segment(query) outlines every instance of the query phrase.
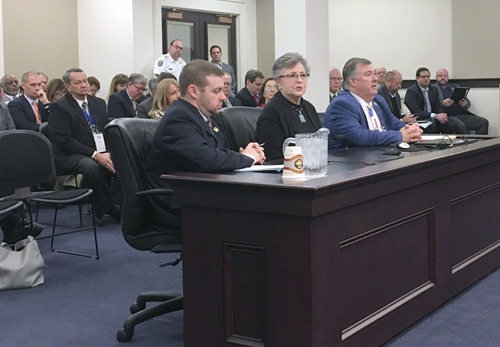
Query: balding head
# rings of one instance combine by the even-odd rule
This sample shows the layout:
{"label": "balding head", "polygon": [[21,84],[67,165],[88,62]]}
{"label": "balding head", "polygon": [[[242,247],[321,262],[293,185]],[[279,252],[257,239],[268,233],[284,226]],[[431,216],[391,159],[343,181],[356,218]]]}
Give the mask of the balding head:
{"label": "balding head", "polygon": [[340,72],[337,68],[332,68],[329,72],[329,85],[330,93],[334,94],[338,92],[342,85],[342,76]]}
{"label": "balding head", "polygon": [[402,80],[402,76],[400,72],[396,70],[388,71],[385,77],[385,84],[387,87],[390,93],[393,94],[397,92],[401,87]]}
{"label": "balding head", "polygon": [[377,76],[378,80],[377,82],[379,86],[380,85],[384,84],[385,81],[385,77],[387,72],[386,68],[382,66],[379,66],[374,69],[374,74]]}
{"label": "balding head", "polygon": [[437,70],[436,75],[436,79],[438,83],[440,86],[444,86],[448,83],[449,77],[448,71],[444,68],[441,68]]}

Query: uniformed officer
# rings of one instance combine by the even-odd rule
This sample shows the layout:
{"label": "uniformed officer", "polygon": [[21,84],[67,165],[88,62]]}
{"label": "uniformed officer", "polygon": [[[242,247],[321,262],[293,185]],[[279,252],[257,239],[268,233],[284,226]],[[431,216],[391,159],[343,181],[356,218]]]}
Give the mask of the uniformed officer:
{"label": "uniformed officer", "polygon": [[181,41],[175,38],[170,44],[168,53],[162,56],[156,60],[154,67],[154,73],[157,77],[162,72],[172,73],[178,80],[180,74],[186,63],[180,56],[183,50],[183,45]]}

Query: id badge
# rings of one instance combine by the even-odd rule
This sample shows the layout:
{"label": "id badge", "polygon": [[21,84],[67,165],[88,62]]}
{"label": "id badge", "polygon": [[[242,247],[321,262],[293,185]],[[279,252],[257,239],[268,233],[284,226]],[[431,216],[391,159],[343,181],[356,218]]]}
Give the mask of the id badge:
{"label": "id badge", "polygon": [[93,134],[97,152],[101,153],[106,152],[106,147],[103,134],[101,133],[95,133]]}

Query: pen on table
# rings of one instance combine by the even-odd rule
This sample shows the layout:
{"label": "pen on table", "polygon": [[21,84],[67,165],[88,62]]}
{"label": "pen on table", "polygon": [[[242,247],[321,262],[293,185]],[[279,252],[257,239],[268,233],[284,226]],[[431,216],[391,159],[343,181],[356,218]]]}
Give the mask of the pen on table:
{"label": "pen on table", "polygon": [[264,143],[259,144],[260,147],[262,147],[266,144]]}

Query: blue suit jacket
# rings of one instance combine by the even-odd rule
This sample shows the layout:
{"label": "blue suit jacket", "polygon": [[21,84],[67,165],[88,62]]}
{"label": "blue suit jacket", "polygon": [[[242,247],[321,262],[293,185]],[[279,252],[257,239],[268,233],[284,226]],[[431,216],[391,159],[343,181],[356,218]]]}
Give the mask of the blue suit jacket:
{"label": "blue suit jacket", "polygon": [[402,133],[398,130],[406,125],[398,119],[392,114],[388,105],[384,98],[377,94],[373,100],[373,107],[380,120],[381,124],[386,130],[382,132],[370,130],[369,129],[365,114],[361,106],[349,91],[345,91],[333,100],[326,110],[323,123],[323,127],[330,129],[329,140],[329,149],[342,148],[345,142],[333,140],[336,135],[345,135],[348,147],[359,146],[369,146],[388,145],[402,141]]}

